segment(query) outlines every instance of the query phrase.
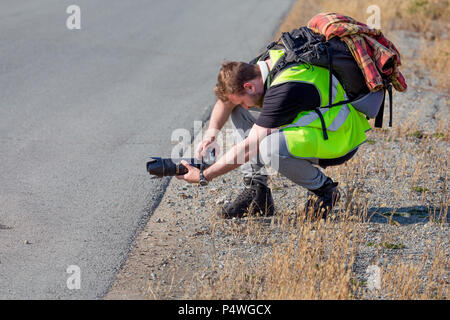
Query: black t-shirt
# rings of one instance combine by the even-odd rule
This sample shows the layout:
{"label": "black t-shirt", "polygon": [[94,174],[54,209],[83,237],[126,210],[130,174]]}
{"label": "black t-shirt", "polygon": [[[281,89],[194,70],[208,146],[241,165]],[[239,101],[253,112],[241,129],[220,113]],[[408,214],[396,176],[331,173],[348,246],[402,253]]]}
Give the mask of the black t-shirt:
{"label": "black t-shirt", "polygon": [[294,82],[288,82],[268,88],[265,94],[261,113],[256,121],[256,124],[262,127],[269,128],[277,128],[284,125],[290,124],[301,111],[310,110],[320,107],[321,102],[319,93],[315,86],[311,84]]}

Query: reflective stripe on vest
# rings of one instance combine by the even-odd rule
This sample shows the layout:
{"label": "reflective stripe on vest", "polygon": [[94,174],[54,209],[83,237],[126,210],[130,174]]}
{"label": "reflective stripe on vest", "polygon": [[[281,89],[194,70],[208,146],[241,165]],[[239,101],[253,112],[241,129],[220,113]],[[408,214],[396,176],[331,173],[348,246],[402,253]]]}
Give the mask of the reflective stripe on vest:
{"label": "reflective stripe on vest", "polygon": [[[327,130],[332,131],[336,131],[343,125],[350,113],[349,105],[345,104],[341,108],[331,124],[327,126]],[[319,118],[316,112],[312,112],[307,114],[294,123],[283,127],[284,128],[298,127],[302,127],[310,125],[314,121]],[[325,113],[329,111],[329,108],[320,108],[320,112],[324,115]]]}

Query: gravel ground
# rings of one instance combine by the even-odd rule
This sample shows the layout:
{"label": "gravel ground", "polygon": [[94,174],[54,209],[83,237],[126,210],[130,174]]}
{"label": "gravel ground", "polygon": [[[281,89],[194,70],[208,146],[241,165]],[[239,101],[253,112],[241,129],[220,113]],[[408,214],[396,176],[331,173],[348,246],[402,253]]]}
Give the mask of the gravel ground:
{"label": "gravel ground", "polygon": [[[367,268],[371,265],[388,266],[395,261],[419,263],[426,252],[437,246],[444,250],[448,267],[450,230],[448,223],[448,197],[447,174],[448,140],[441,138],[448,125],[448,95],[436,89],[437,85],[431,74],[421,67],[418,55],[423,40],[415,33],[395,32],[388,35],[402,53],[406,64],[402,70],[409,84],[409,89],[406,93],[394,95],[394,125],[393,129],[373,130],[370,134],[369,143],[365,144],[347,167],[327,169],[326,173],[340,181],[342,195],[340,207],[366,208],[367,218],[363,224],[366,231],[354,265],[355,279],[363,285],[367,282]],[[168,299],[191,298],[195,288],[189,286],[193,279],[203,279],[217,267],[219,273],[229,255],[244,257],[250,261],[258,261],[270,248],[269,241],[255,242],[246,232],[249,220],[220,221],[214,214],[222,204],[233,199],[242,188],[242,177],[237,170],[213,181],[206,189],[172,179],[160,204],[137,239],[127,261],[105,299]],[[274,174],[270,181],[278,215],[291,213],[301,208],[305,199],[306,191],[285,178]],[[275,217],[260,223],[259,228],[264,231],[268,238],[284,239]],[[377,300],[387,298],[380,295],[367,296]],[[449,284],[448,272],[445,281]]]}

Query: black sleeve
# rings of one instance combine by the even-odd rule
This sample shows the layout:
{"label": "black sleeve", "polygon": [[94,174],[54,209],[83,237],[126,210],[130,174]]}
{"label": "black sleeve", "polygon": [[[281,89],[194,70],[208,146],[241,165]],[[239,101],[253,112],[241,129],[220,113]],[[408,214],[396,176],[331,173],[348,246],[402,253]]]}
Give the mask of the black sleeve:
{"label": "black sleeve", "polygon": [[320,96],[316,87],[310,84],[294,82],[288,82],[268,89],[264,97],[262,109],[261,113],[256,122],[257,125],[267,128],[277,128],[291,123],[301,111],[310,110],[320,106]]}

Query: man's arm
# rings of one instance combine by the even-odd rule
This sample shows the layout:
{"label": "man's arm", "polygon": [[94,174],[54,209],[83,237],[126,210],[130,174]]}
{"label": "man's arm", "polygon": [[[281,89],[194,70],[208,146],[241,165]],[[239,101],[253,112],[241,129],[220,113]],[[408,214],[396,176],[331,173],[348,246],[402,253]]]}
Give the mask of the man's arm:
{"label": "man's arm", "polygon": [[221,130],[228,119],[231,113],[236,106],[230,102],[224,102],[218,99],[212,111],[209,125],[208,130],[215,131],[219,131]]}
{"label": "man's arm", "polygon": [[236,106],[229,102],[224,102],[218,99],[212,111],[211,116],[209,122],[209,126],[202,141],[198,146],[196,150],[196,155],[199,159],[201,155],[205,156],[205,153],[209,145],[216,140],[218,134],[228,119],[231,113]]}
{"label": "man's arm", "polygon": [[[255,124],[252,128],[247,138],[234,146],[222,157],[215,163],[204,171],[204,175],[207,180],[210,181],[219,176],[229,172],[237,168],[248,161],[255,156],[256,156],[259,151],[259,143],[267,136],[278,130],[277,128],[272,129],[261,127]],[[189,171],[185,176],[177,176],[178,179],[181,179],[191,183],[197,183],[199,180],[199,170],[196,168],[189,165],[185,162],[181,162],[187,167]]]}

